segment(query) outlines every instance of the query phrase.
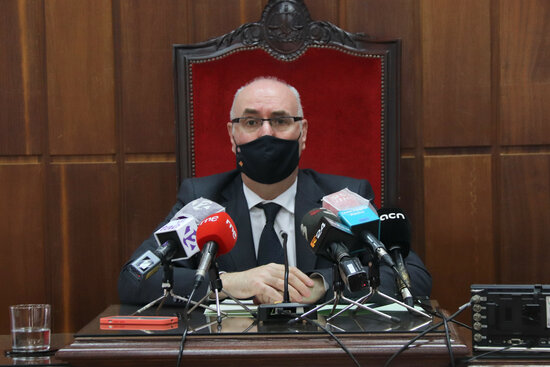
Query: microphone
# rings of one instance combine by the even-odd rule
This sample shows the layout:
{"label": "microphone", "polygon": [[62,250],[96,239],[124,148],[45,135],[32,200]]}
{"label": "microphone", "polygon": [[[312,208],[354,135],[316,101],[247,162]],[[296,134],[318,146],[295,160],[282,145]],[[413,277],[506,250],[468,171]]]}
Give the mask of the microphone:
{"label": "microphone", "polygon": [[257,316],[260,327],[265,322],[280,320],[299,315],[307,315],[312,314],[311,317],[316,318],[317,314],[314,305],[290,302],[290,296],[288,286],[289,269],[287,248],[288,234],[282,230],[279,233],[283,239],[284,265],[283,296],[283,303],[263,304],[258,305],[257,310]]}
{"label": "microphone", "polygon": [[195,278],[194,289],[198,288],[205,278],[207,272],[210,268],[215,258],[228,252],[233,248],[237,239],[237,232],[234,222],[228,214],[224,212],[220,212],[209,216],[200,223],[197,229],[197,233],[196,237],[197,243],[202,252],[202,256],[196,272]]}
{"label": "microphone", "polygon": [[153,275],[159,269],[161,265],[171,260],[178,249],[178,245],[174,241],[168,240],[153,251],[148,250],[143,254],[131,263],[129,269],[131,274],[133,274],[138,280],[147,279]]}
{"label": "microphone", "polygon": [[177,212],[172,219],[180,219],[189,217],[194,218],[197,225],[198,225],[207,217],[213,214],[220,212],[224,212],[225,208],[217,203],[206,198],[200,197],[190,202]]}
{"label": "microphone", "polygon": [[395,262],[398,275],[396,282],[404,303],[412,307],[414,303],[413,297],[410,291],[411,283],[409,274],[405,266],[404,259],[408,256],[410,249],[410,243],[411,233],[410,222],[401,209],[397,208],[383,208],[379,210],[380,218],[380,234],[381,238],[388,246],[388,250]]}
{"label": "microphone", "polygon": [[159,245],[164,242],[170,240],[180,244],[183,251],[178,251],[178,257],[190,257],[199,252],[196,240],[196,233],[198,224],[210,215],[220,212],[224,212],[225,208],[211,200],[200,197],[188,203],[174,215],[170,222],[156,231],[154,235]]}
{"label": "microphone", "polygon": [[187,258],[192,256],[200,251],[196,241],[196,237],[197,225],[208,216],[215,213],[226,211],[222,206],[210,200],[201,197],[190,202],[177,212],[169,222],[153,233],[159,247],[153,251],[148,250],[130,264],[130,271],[138,280],[147,279],[150,277],[159,269],[163,259],[169,261],[176,257],[183,257]]}
{"label": "microphone", "polygon": [[159,246],[167,241],[171,241],[177,244],[176,250],[178,250],[174,255],[178,254],[178,257],[189,257],[200,251],[196,243],[196,235],[197,225],[194,217],[183,217],[180,219],[174,218],[169,222],[156,231],[154,232],[154,236]]}
{"label": "microphone", "polygon": [[[364,246],[358,245],[352,232],[347,227],[343,225],[335,215],[326,209],[319,208],[309,211],[303,218],[301,224],[301,231],[306,240],[315,254],[322,256],[337,264],[342,279],[349,290],[355,292],[360,290],[368,285],[368,275],[359,260],[349,255],[364,251]],[[349,248],[344,243],[349,244]]]}
{"label": "microphone", "polygon": [[382,242],[377,238],[379,231],[380,221],[377,213],[371,202],[346,188],[335,193],[323,197],[323,207],[329,210],[340,218],[363,243],[368,245],[377,257],[391,267],[395,267],[395,263],[387,252],[386,248]]}

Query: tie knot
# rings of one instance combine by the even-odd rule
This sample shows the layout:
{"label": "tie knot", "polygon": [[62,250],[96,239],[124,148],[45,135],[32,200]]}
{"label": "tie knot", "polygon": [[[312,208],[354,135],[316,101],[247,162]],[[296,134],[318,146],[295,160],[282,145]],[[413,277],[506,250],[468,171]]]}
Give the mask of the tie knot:
{"label": "tie knot", "polygon": [[256,206],[264,210],[264,211],[266,218],[266,222],[268,222],[273,223],[277,214],[281,207],[281,206],[275,203],[267,203],[265,204],[257,204]]}

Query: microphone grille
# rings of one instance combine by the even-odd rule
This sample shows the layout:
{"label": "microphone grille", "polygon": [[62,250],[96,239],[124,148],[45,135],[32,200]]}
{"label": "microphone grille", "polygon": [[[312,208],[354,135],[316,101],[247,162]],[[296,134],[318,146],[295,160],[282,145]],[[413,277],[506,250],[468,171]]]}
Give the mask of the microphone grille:
{"label": "microphone grille", "polygon": [[389,250],[393,247],[399,247],[403,253],[404,258],[408,255],[410,249],[411,233],[411,227],[408,219],[403,210],[396,208],[381,208],[378,212],[380,219],[380,239],[386,246]]}
{"label": "microphone grille", "polygon": [[325,217],[333,220],[339,223],[340,219],[329,210],[325,208],[317,208],[311,210],[305,214],[301,222],[301,226],[300,226],[302,234],[309,243],[312,239],[318,229],[320,221]]}
{"label": "microphone grille", "polygon": [[209,216],[200,223],[197,229],[196,239],[198,245],[201,250],[207,242],[214,241],[218,246],[218,255],[222,255],[230,251],[235,245],[237,238],[237,232],[235,224],[229,215],[223,211]]}

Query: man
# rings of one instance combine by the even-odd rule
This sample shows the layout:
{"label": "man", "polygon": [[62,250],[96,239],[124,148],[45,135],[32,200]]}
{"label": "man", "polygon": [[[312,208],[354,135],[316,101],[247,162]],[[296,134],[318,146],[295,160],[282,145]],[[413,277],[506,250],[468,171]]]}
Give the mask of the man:
{"label": "man", "polygon": [[[284,267],[279,263],[262,264],[263,251],[260,247],[260,238],[266,219],[267,210],[256,206],[273,202],[279,205],[274,224],[276,232],[284,231],[288,236],[288,250],[290,267],[289,282],[289,293],[292,302],[314,303],[326,296],[332,297],[332,264],[327,260],[315,256],[298,229],[303,216],[311,210],[322,205],[321,198],[326,195],[347,188],[370,200],[375,196],[368,181],[345,177],[321,174],[311,170],[299,170],[298,165],[299,158],[306,145],[308,121],[304,118],[299,95],[294,88],[279,80],[268,77],[261,77],[240,88],[235,95],[227,129],[237,163],[237,170],[206,177],[188,179],[182,182],[178,195],[178,201],[161,226],[168,222],[185,204],[199,197],[204,197],[223,205],[237,226],[238,238],[233,250],[217,259],[224,289],[234,297],[242,299],[253,298],[256,303],[275,303],[283,300],[284,278]],[[119,294],[122,303],[146,303],[160,296],[162,274],[156,274],[148,280],[137,281],[125,265],[119,277]],[[412,283],[412,293],[419,296],[429,296],[431,289],[431,278],[418,256],[411,251],[406,260]],[[174,293],[187,297],[191,291],[197,262],[196,258],[174,268]],[[394,275],[389,267],[381,266],[381,291],[391,296],[395,294]],[[152,235],[133,254],[128,264],[146,251],[155,249],[157,245]],[[201,297],[206,293],[208,282],[204,283],[197,293]]]}

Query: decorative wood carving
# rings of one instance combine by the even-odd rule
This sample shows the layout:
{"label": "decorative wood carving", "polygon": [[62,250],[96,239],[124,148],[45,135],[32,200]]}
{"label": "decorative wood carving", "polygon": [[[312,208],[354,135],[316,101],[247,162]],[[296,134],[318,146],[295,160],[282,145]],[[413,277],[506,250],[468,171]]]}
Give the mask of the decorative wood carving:
{"label": "decorative wood carving", "polygon": [[328,22],[320,21],[312,21],[308,10],[302,0],[272,0],[266,6],[259,22],[244,24],[235,30],[217,39],[216,45],[217,49],[229,47],[235,44],[241,44],[249,46],[259,46],[265,49],[276,58],[283,60],[290,60],[299,56],[306,50],[308,46],[316,44],[321,45],[332,43],[355,48],[360,48],[361,41],[366,41],[366,36],[361,33],[354,34],[347,32]]}

